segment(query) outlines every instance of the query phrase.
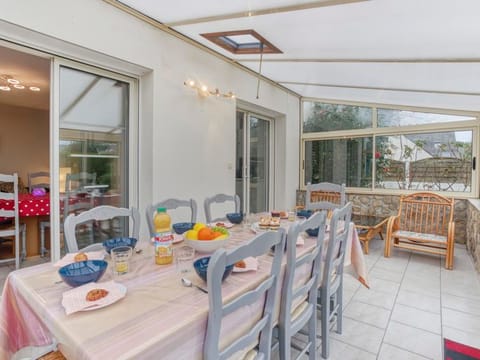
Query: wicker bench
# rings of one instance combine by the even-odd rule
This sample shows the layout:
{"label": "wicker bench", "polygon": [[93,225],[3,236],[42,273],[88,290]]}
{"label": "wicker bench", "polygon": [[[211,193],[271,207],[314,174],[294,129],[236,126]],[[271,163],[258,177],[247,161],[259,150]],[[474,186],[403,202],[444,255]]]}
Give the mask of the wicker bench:
{"label": "wicker bench", "polygon": [[402,196],[400,200],[399,211],[396,216],[391,216],[388,221],[385,242],[384,256],[389,258],[392,246],[400,248],[425,252],[435,254],[446,255],[446,261],[445,266],[448,270],[453,268],[454,250],[454,241],[455,223],[453,222],[454,206],[454,200],[434,193],[426,192],[419,192]]}

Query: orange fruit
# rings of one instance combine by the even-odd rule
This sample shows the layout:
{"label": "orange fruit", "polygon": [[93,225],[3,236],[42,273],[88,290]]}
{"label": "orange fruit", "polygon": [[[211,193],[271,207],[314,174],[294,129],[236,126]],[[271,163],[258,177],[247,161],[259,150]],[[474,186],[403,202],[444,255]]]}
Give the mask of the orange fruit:
{"label": "orange fruit", "polygon": [[198,230],[198,236],[197,234],[198,240],[212,240],[213,238],[213,232],[210,227],[205,227]]}

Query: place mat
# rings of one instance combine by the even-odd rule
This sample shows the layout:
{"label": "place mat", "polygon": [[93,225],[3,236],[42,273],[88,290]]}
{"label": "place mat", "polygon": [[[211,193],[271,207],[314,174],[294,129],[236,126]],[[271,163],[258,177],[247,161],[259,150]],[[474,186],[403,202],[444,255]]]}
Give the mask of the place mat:
{"label": "place mat", "polygon": [[[112,304],[124,297],[128,289],[122,284],[117,283],[112,280],[104,283],[88,283],[79,287],[74,288],[63,293],[62,300],[62,304],[65,309],[67,315],[80,311],[87,311],[99,309]],[[95,301],[88,301],[86,298],[88,292],[94,289],[103,289],[108,291],[108,294],[104,297]]]}
{"label": "place mat", "polygon": [[444,338],[444,355],[446,360],[476,360],[480,359],[480,349],[476,348],[466,345]]}
{"label": "place mat", "polygon": [[[61,259],[57,261],[54,265],[56,267],[62,267],[64,266],[75,262],[74,257],[79,253],[77,252],[73,253],[68,253]],[[103,260],[105,256],[105,251],[103,250],[99,250],[97,251],[85,252],[88,258],[88,260]]]}

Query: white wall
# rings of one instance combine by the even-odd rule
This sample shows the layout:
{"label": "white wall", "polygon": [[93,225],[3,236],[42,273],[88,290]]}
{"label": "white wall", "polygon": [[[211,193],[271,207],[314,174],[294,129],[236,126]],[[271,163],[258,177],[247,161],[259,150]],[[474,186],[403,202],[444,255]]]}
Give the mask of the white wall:
{"label": "white wall", "polygon": [[[277,176],[275,205],[281,208],[294,206],[295,190],[298,185],[299,99],[277,87],[261,82],[260,99],[256,99],[256,77],[206,52],[180,40],[128,15],[100,0],[45,0],[41,1],[27,0],[0,0],[0,19],[48,36],[42,39],[44,48],[72,58],[70,45],[59,43],[51,37],[116,58],[108,61],[96,54],[74,55],[80,60],[109,67],[117,71],[123,67],[122,61],[129,62],[151,70],[142,74],[140,107],[139,146],[139,207],[144,210],[147,202],[168,197],[195,198],[199,204],[199,218],[203,219],[203,198],[218,192],[234,193],[235,189],[235,168],[229,169],[227,165],[235,163],[235,101],[225,99],[201,98],[193,91],[182,84],[186,79],[193,78],[224,91],[233,91],[239,99],[279,113],[284,119],[279,131],[280,137],[276,147],[285,154],[276,159],[279,166]],[[0,23],[0,35],[36,47],[41,46],[30,39],[37,39],[19,28],[11,30],[11,24]],[[142,232],[147,228],[143,222]],[[1,31],[3,26],[10,31]]]}

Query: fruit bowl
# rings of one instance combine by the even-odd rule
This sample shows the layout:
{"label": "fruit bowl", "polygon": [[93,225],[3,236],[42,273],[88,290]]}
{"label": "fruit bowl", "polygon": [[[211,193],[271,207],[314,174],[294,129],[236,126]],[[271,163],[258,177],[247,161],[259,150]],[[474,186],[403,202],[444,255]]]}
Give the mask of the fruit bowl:
{"label": "fruit bowl", "polygon": [[[208,257],[203,257],[196,260],[193,264],[195,270],[198,275],[206,282],[207,282],[207,273],[210,256],[206,256]],[[222,281],[226,279],[231,273],[233,269],[234,265],[233,264],[226,267],[222,278]]]}
{"label": "fruit bowl", "polygon": [[214,252],[216,250],[222,247],[228,242],[229,238],[229,236],[226,237],[222,239],[204,240],[197,240],[185,239],[185,241],[186,245],[190,246],[199,252],[206,253]]}
{"label": "fruit bowl", "polygon": [[75,287],[83,285],[90,282],[95,282],[101,278],[105,272],[108,266],[107,262],[103,260],[87,260],[85,261],[75,262],[64,266],[59,269],[59,273],[63,281],[69,285]]}
{"label": "fruit bowl", "polygon": [[182,234],[189,230],[190,230],[194,227],[195,223],[187,222],[181,222],[179,223],[174,223],[172,226],[172,227],[177,234]]}
{"label": "fruit bowl", "polygon": [[241,213],[227,213],[226,216],[229,221],[234,224],[239,224],[242,222],[243,218],[243,214]]}

